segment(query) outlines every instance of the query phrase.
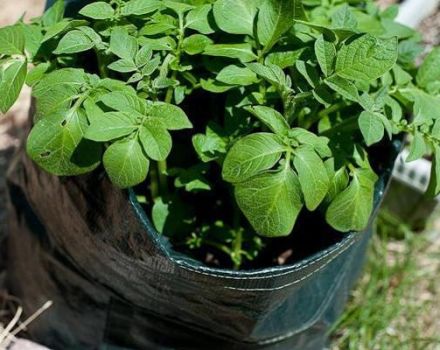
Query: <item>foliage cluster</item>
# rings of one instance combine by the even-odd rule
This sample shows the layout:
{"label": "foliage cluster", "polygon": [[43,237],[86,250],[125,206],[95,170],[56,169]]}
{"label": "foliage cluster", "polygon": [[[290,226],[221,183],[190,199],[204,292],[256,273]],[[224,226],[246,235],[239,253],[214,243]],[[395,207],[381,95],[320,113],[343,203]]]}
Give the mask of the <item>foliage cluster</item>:
{"label": "foliage cluster", "polygon": [[158,231],[194,249],[209,245],[229,255],[236,267],[254,258],[263,247],[262,237],[279,237],[291,234],[298,216],[304,210],[321,212],[330,226],[341,232],[365,229],[372,211],[374,187],[378,178],[370,163],[374,145],[397,134],[410,133],[412,140],[409,162],[432,153],[434,162],[429,190],[432,195],[440,193],[440,51],[436,48],[418,69],[414,62],[422,50],[419,33],[394,21],[398,10],[395,5],[382,12],[369,0],[186,0],[115,0],[90,2],[74,18],[66,17],[64,1],[58,0],[43,16],[28,24],[22,23],[0,29],[0,111],[5,112],[11,107],[25,83],[33,88],[37,111],[27,145],[27,153],[41,168],[60,177],[89,173],[102,165],[111,181],[120,188],[137,187],[140,198],[151,208],[153,221]]}

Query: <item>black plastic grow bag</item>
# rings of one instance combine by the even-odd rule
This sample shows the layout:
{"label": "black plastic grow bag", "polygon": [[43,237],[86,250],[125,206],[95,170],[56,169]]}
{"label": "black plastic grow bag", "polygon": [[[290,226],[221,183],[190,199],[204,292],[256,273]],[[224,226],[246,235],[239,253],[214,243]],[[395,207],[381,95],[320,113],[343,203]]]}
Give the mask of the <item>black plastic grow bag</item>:
{"label": "black plastic grow bag", "polygon": [[[50,298],[55,305],[38,321],[31,326],[30,333],[35,339],[56,349],[95,349],[108,343],[138,349],[323,349],[327,340],[327,330],[341,312],[350,289],[360,270],[370,232],[347,234],[339,242],[312,256],[293,265],[250,271],[237,271],[209,268],[174,251],[166,239],[156,233],[132,192],[118,190],[103,176],[96,172],[89,176],[66,178],[51,176],[35,166],[22,149],[17,155],[9,172],[8,181],[11,204],[9,215],[8,283],[12,293],[21,299],[26,312],[30,313]],[[397,145],[389,154],[389,159],[376,187],[375,208],[383,196],[397,151]]]}
{"label": "black plastic grow bag", "polygon": [[[30,326],[29,333],[34,339],[55,349],[90,349],[118,347],[137,349],[261,349],[317,350],[326,347],[328,329],[341,313],[349,292],[360,270],[371,231],[342,235],[339,242],[295,264],[252,271],[235,271],[208,267],[175,251],[166,239],[156,233],[132,191],[121,191],[112,186],[103,173],[98,171],[88,176],[65,178],[52,176],[39,169],[26,155],[23,146],[18,152],[9,171],[8,188],[10,197],[8,255],[8,285],[12,293],[19,297],[26,313],[31,313],[49,299],[55,303],[39,320]],[[400,142],[391,145],[375,191],[375,209],[379,204],[389,180],[392,168]]]}

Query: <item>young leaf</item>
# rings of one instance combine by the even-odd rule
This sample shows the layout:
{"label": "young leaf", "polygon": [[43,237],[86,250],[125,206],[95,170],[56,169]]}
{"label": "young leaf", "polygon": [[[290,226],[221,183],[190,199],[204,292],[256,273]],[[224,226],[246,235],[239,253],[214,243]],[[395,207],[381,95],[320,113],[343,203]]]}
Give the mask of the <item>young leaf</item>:
{"label": "young leaf", "polygon": [[139,136],[140,141],[146,154],[152,159],[157,161],[161,161],[165,160],[168,156],[171,150],[172,146],[172,141],[171,136],[167,130],[159,123],[151,122],[146,121],[140,129]]}
{"label": "young leaf", "polygon": [[53,53],[59,55],[66,54],[78,53],[81,52],[86,51],[94,47],[94,42],[85,34],[79,30],[74,30],[67,33],[60,41],[57,47]]}
{"label": "young leaf", "polygon": [[293,139],[302,145],[306,145],[313,149],[318,153],[321,158],[326,158],[332,156],[332,152],[328,145],[330,140],[327,137],[319,136],[305,129],[301,128],[291,128],[288,133],[289,137]]}
{"label": "young leaf", "polygon": [[197,54],[202,53],[208,45],[213,44],[213,41],[208,37],[204,35],[200,34],[193,34],[183,40],[182,47],[183,50],[190,55],[194,55]]}
{"label": "young leaf", "polygon": [[304,51],[304,49],[298,49],[300,50],[273,52],[268,54],[266,58],[265,63],[267,65],[273,64],[278,66],[282,69],[283,69],[294,66],[296,62],[300,57]]}
{"label": "young leaf", "polygon": [[438,107],[440,102],[440,98],[437,96],[432,96],[421,90],[416,88],[401,90],[402,94],[411,101],[413,101],[414,105],[413,109],[414,119],[413,124],[417,126],[425,124],[430,125],[432,121],[440,118],[440,110]]}
{"label": "young leaf", "polygon": [[315,210],[324,199],[328,192],[330,183],[326,169],[323,161],[316,153],[313,149],[307,146],[301,146],[295,150],[293,163],[298,174],[299,181],[301,185],[301,189],[303,194],[307,209],[311,211]]}
{"label": "young leaf", "polygon": [[137,67],[133,60],[124,59],[120,59],[108,65],[108,68],[114,71],[125,73],[137,71]]}
{"label": "young leaf", "polygon": [[372,112],[365,111],[361,113],[361,114],[358,120],[359,127],[367,145],[370,146],[378,142],[383,139],[384,135],[384,127],[383,123],[380,118],[377,114]]}
{"label": "young leaf", "polygon": [[338,93],[343,97],[351,101],[355,102],[359,102],[359,95],[358,90],[354,84],[348,80],[337,76],[333,76],[324,80],[324,83],[328,86],[333,90]]}
{"label": "young leaf", "polygon": [[44,27],[48,27],[53,25],[59,22],[63,19],[64,15],[65,7],[65,1],[63,0],[57,0],[43,15],[41,19],[42,23]]}
{"label": "young leaf", "polygon": [[260,63],[251,63],[246,66],[249,68],[259,76],[263,78],[267,81],[281,90],[290,89],[287,82],[286,76],[282,69],[278,66],[271,64],[264,65]]}
{"label": "young leaf", "polygon": [[244,108],[246,110],[252,114],[256,117],[266,126],[273,132],[279,135],[285,135],[289,130],[289,126],[287,122],[283,116],[276,110],[269,107],[263,106],[249,106]]}
{"label": "young leaf", "polygon": [[104,113],[99,118],[95,118],[91,121],[91,125],[87,129],[85,136],[87,139],[99,142],[104,142],[109,141],[123,137],[129,135],[137,129],[136,122],[128,113],[118,112],[110,112]]}
{"label": "young leaf", "polygon": [[335,28],[339,28],[351,30],[355,30],[357,26],[357,20],[353,13],[352,13],[348,4],[345,4],[339,8],[332,16],[332,27]]}
{"label": "young leaf", "polygon": [[179,130],[192,128],[192,124],[183,110],[179,107],[171,104],[159,102],[155,102],[151,108],[149,115],[160,120],[160,124],[164,126],[168,130]]}
{"label": "young leaf", "polygon": [[11,62],[0,68],[0,112],[5,113],[10,109],[17,99],[20,93],[24,83],[26,79],[27,69],[27,62],[24,60],[17,60]]}
{"label": "young leaf", "polygon": [[256,133],[244,137],[234,144],[227,154],[223,166],[222,174],[224,179],[229,182],[238,182],[246,180],[251,177],[271,168],[280,160],[282,154],[285,150],[285,146],[281,144],[277,136],[270,133]]}
{"label": "young leaf", "polygon": [[110,145],[104,153],[103,162],[105,169],[112,183],[121,188],[126,188],[134,186],[144,181],[147,176],[149,168],[149,159],[146,157],[138,140],[134,138],[130,139],[122,140]]}
{"label": "young leaf", "polygon": [[347,232],[352,230],[357,231],[361,231],[367,227],[373,207],[374,185],[377,180],[377,176],[370,170],[366,169],[357,169],[353,173],[353,178],[348,188],[336,196],[328,208],[326,214],[326,220],[333,228],[341,232]]}
{"label": "young leaf", "polygon": [[214,3],[213,10],[214,16],[216,23],[221,30],[231,34],[246,34],[252,36],[253,34],[254,22],[257,11],[257,1],[239,0],[218,0]]}
{"label": "young leaf", "polygon": [[421,88],[426,88],[431,82],[440,81],[440,48],[435,48],[425,59],[421,66],[419,68],[417,74],[417,82]]}
{"label": "young leaf", "polygon": [[406,162],[410,162],[414,161],[423,157],[427,151],[428,148],[425,142],[423,135],[419,132],[415,132],[414,137],[411,143],[410,150],[409,154],[406,160]]}
{"label": "young leaf", "polygon": [[245,86],[255,84],[258,80],[256,74],[251,70],[247,68],[243,67],[239,67],[235,65],[229,65],[221,70],[217,75],[216,80],[226,84],[235,85]]}
{"label": "young leaf", "polygon": [[264,46],[264,50],[265,52],[269,51],[285,32],[292,28],[295,17],[295,9],[299,0],[266,0],[262,2],[259,10],[257,24],[257,34],[259,42]]}
{"label": "young leaf", "polygon": [[221,57],[234,58],[239,59],[243,63],[249,62],[253,61],[257,59],[257,57],[252,50],[252,46],[250,44],[245,43],[241,44],[216,44],[210,45],[205,48],[204,55]]}
{"label": "young leaf", "polygon": [[214,30],[209,22],[209,15],[213,5],[207,4],[205,5],[199,6],[193,9],[187,14],[185,27],[195,30],[203,34],[210,34],[214,32]]}
{"label": "young leaf", "polygon": [[288,167],[280,171],[274,172],[265,172],[235,186],[235,196],[238,205],[255,230],[260,235],[270,237],[278,237],[290,235],[297,218],[302,208],[302,203],[300,187],[296,174]]}
{"label": "young leaf", "polygon": [[161,1],[155,0],[131,0],[124,4],[121,10],[121,14],[124,16],[135,15],[139,16],[151,13],[158,10],[162,7]]}
{"label": "young leaf", "polygon": [[142,47],[141,48],[137,53],[135,59],[135,63],[138,67],[142,67],[151,61],[152,56],[153,52],[151,48],[147,45]]}
{"label": "young leaf", "polygon": [[318,60],[319,66],[320,64],[321,69],[325,76],[330,76],[333,71],[336,58],[336,48],[334,44],[325,40],[322,34],[315,42],[315,54]]}
{"label": "young leaf", "polygon": [[337,55],[336,66],[336,73],[340,76],[347,79],[371,81],[380,77],[392,68],[396,62],[397,58],[397,38],[383,39],[377,38],[369,34],[366,34],[344,45]]}
{"label": "young leaf", "polygon": [[115,13],[113,8],[107,3],[106,2],[98,1],[99,2],[94,2],[86,6],[79,11],[79,14],[83,15],[83,16],[95,19],[103,20],[104,19],[109,19],[113,17]]}
{"label": "young leaf", "polygon": [[0,55],[20,55],[24,53],[25,41],[25,37],[21,26],[17,25],[9,26],[0,28]]}
{"label": "young leaf", "polygon": [[126,29],[118,27],[113,29],[110,40],[110,50],[117,56],[122,59],[130,60],[134,60],[137,52],[138,46],[136,39],[128,34]]}

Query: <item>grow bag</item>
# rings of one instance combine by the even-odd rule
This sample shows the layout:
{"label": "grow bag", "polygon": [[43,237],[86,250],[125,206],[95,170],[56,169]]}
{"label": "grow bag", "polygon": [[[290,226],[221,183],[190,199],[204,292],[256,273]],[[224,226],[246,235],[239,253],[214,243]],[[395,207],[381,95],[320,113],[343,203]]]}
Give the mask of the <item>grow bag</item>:
{"label": "grow bag", "polygon": [[[252,271],[234,271],[207,267],[174,251],[165,238],[157,234],[139,205],[133,192],[116,189],[100,171],[83,177],[58,178],[39,169],[27,156],[22,145],[15,158],[8,175],[8,188],[10,196],[8,263],[8,283],[12,293],[20,298],[28,315],[49,299],[55,305],[29,328],[33,338],[56,349],[95,349],[105,344],[111,344],[138,349],[321,349],[326,345],[328,329],[341,312],[350,289],[361,267],[370,231],[342,235],[339,242],[295,264]],[[388,182],[398,147],[397,143],[390,150],[388,159],[376,187],[375,204],[377,208]]]}

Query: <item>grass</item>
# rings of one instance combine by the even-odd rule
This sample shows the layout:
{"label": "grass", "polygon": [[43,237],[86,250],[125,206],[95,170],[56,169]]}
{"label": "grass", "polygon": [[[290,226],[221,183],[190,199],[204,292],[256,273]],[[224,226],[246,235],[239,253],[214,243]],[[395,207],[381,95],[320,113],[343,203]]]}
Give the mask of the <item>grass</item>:
{"label": "grass", "polygon": [[440,350],[440,282],[437,276],[440,271],[440,245],[435,248],[425,235],[415,233],[384,210],[379,216],[376,226],[376,233],[371,243],[365,274],[352,294],[351,300],[345,312],[333,329],[333,350],[372,350],[376,349],[423,350]]}

